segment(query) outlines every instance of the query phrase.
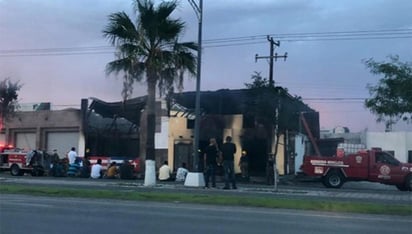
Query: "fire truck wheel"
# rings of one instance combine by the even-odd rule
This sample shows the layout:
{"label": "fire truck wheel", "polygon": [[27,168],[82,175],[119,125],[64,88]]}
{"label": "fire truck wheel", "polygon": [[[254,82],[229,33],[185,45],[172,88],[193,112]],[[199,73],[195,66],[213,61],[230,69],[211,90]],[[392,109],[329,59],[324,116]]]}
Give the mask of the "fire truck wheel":
{"label": "fire truck wheel", "polygon": [[341,173],[337,171],[331,171],[323,178],[323,182],[326,187],[335,188],[340,188],[344,183],[344,179]]}
{"label": "fire truck wheel", "polygon": [[409,174],[406,179],[405,188],[406,186],[407,190],[412,191],[412,174]]}
{"label": "fire truck wheel", "polygon": [[23,171],[21,170],[17,164],[13,164],[11,167],[10,172],[12,176],[21,176],[23,175]]}
{"label": "fire truck wheel", "polygon": [[408,191],[408,188],[403,184],[397,184],[396,186],[399,191]]}

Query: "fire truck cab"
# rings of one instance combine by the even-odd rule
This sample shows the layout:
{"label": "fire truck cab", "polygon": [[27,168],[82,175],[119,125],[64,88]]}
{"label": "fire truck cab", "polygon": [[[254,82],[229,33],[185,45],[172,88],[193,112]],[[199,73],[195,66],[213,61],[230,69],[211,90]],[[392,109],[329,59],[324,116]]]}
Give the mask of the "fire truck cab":
{"label": "fire truck cab", "polygon": [[11,175],[16,176],[21,176],[25,173],[29,173],[33,176],[42,176],[44,173],[43,159],[43,155],[39,152],[35,151],[29,151],[29,152],[18,149],[11,146],[0,146],[0,170],[6,170],[10,171]]}
{"label": "fire truck cab", "polygon": [[383,184],[394,185],[401,191],[412,191],[412,164],[399,162],[396,158],[378,148],[374,148],[370,150],[363,150],[345,155],[337,155],[331,157],[319,156],[305,156],[301,168],[304,174],[321,178],[324,185],[331,188],[339,188],[347,181],[363,181],[378,182]]}

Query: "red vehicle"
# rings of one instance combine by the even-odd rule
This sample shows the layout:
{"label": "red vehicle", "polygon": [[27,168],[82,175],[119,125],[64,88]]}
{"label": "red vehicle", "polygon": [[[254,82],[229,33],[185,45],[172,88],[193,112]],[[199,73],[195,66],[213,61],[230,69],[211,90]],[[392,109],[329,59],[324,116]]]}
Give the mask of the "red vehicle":
{"label": "red vehicle", "polygon": [[141,169],[140,158],[128,159],[126,159],[122,157],[118,157],[100,156],[89,156],[89,160],[92,165],[98,162],[96,161],[99,159],[103,160],[102,161],[102,170],[105,171],[107,170],[109,165],[112,162],[116,162],[119,166],[127,160],[133,166],[133,170],[136,174],[140,173]]}
{"label": "red vehicle", "polygon": [[339,188],[347,181],[365,181],[378,182],[383,184],[394,185],[401,191],[412,191],[412,164],[399,162],[396,158],[378,148],[374,148],[371,150],[362,150],[356,153],[349,154],[330,157],[318,156],[305,156],[301,168],[304,174],[311,176],[316,176],[321,178],[324,185],[331,188]]}
{"label": "red vehicle", "polygon": [[17,149],[11,147],[13,146],[0,146],[0,170],[9,170],[12,176],[20,176],[25,173],[29,173],[35,176],[40,176],[44,174],[44,167],[41,162],[43,162],[41,153],[33,152],[34,151],[28,152]]}

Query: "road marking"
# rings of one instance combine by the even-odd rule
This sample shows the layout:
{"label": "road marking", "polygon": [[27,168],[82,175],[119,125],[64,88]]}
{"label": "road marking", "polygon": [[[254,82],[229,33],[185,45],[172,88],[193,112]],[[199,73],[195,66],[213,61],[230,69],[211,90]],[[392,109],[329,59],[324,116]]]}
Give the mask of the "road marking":
{"label": "road marking", "polygon": [[24,202],[18,201],[20,202],[14,201],[9,201],[5,202],[2,202],[2,205],[12,206],[16,206],[31,207],[35,207],[40,208],[38,207],[44,208],[48,208],[55,207],[54,205],[46,204],[38,204],[26,202]]}

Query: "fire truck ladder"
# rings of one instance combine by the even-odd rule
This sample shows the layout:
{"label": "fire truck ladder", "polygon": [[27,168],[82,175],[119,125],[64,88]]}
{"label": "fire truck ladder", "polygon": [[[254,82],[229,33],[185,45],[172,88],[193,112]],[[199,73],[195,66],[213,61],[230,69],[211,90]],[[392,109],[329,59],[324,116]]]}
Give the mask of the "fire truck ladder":
{"label": "fire truck ladder", "polygon": [[318,145],[317,144],[310,129],[308,124],[303,114],[304,113],[300,113],[300,118],[306,131],[311,142],[314,148],[317,155],[317,156],[321,156]]}

